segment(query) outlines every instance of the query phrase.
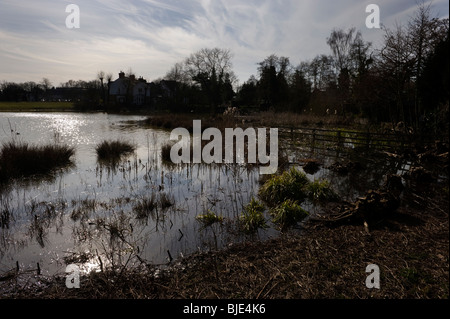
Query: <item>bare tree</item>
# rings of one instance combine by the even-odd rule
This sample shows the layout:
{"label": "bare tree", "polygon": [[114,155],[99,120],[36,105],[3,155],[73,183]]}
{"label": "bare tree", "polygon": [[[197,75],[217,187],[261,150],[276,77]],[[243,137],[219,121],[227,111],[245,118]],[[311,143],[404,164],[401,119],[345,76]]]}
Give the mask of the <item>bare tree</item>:
{"label": "bare tree", "polygon": [[52,86],[52,85],[51,81],[47,78],[44,77],[40,83],[42,86],[42,87],[45,91],[49,90]]}
{"label": "bare tree", "polygon": [[235,83],[237,79],[232,69],[232,63],[231,61],[233,56],[230,50],[226,49],[214,48],[213,49],[203,48],[197,52],[192,54],[185,60],[184,65],[186,73],[192,79],[200,74],[204,74],[208,76],[208,77],[212,77],[214,72],[219,76],[224,76],[228,74],[231,82]]}
{"label": "bare tree", "polygon": [[174,81],[175,81],[186,84],[190,82],[189,76],[187,73],[183,63],[178,62],[167,72],[164,78],[165,80]]}
{"label": "bare tree", "polygon": [[357,33],[355,28],[351,28],[346,32],[341,29],[334,29],[331,34],[327,39],[327,43],[330,47],[333,53],[338,71],[341,72],[345,69],[350,71],[351,63],[351,54],[353,45],[356,39],[361,36],[359,30]]}
{"label": "bare tree", "polygon": [[[399,25],[393,30],[385,29],[384,41],[384,45],[380,52],[380,60],[379,67],[385,79],[385,83],[388,87],[387,91],[391,94],[390,99],[396,103],[396,114],[392,113],[390,117],[396,120],[399,118],[406,123],[414,124],[417,127],[419,123],[419,118],[421,114],[421,109],[416,82],[422,71],[425,59],[434,51],[438,43],[444,39],[448,33],[448,19],[442,20],[436,18],[432,18],[430,14],[430,5],[420,3],[415,14],[406,26]],[[404,103],[408,100],[413,102],[413,106],[406,107]]]}
{"label": "bare tree", "polygon": [[[423,2],[419,3],[414,16],[410,20],[408,24],[408,31],[411,44],[411,52],[414,58],[415,65],[413,71],[414,78],[417,79],[422,73],[425,59],[434,51],[438,43],[445,38],[448,33],[448,20],[441,20],[436,17],[431,17],[431,3],[427,5]],[[419,124],[419,118],[421,111],[420,99],[418,97],[418,87],[416,84],[414,94],[414,115],[416,128]]]}
{"label": "bare tree", "polygon": [[112,80],[113,76],[113,74],[111,73],[107,73],[106,76],[106,82],[108,83]]}

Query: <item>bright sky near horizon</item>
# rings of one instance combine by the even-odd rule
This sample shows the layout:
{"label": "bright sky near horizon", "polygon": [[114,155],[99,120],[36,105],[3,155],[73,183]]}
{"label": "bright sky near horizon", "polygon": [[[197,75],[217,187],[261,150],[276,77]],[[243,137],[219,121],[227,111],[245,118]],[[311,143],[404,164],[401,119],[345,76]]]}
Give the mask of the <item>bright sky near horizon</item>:
{"label": "bright sky near horizon", "polygon": [[[380,48],[384,32],[380,29],[368,29],[365,24],[367,16],[366,7],[371,3],[379,5],[381,22],[388,28],[393,28],[396,23],[406,24],[417,8],[418,0],[214,0],[38,0],[0,0],[0,81],[24,82],[29,81],[40,82],[44,76],[56,86],[69,80],[93,80],[101,69],[116,78],[119,71],[132,69],[137,76],[141,76],[150,81],[164,76],[172,66],[202,48],[216,47],[230,49],[233,54],[233,68],[241,84],[257,73],[257,63],[272,54],[289,57],[292,65],[297,65],[302,61],[310,60],[319,54],[332,54],[325,40],[334,28],[348,29],[353,26],[362,33],[364,40],[372,42],[375,48]],[[65,8],[72,3],[80,8],[80,28],[66,28],[66,19],[69,15]],[[448,0],[432,0],[432,17],[449,18]]]}

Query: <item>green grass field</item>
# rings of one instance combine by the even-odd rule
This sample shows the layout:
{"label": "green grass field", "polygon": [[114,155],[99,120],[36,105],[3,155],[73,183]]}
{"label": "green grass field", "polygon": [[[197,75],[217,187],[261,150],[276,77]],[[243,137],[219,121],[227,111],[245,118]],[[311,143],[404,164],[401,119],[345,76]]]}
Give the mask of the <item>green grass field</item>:
{"label": "green grass field", "polygon": [[0,112],[13,111],[37,111],[41,110],[44,111],[46,110],[51,111],[55,110],[66,111],[71,110],[75,107],[72,102],[0,102]]}

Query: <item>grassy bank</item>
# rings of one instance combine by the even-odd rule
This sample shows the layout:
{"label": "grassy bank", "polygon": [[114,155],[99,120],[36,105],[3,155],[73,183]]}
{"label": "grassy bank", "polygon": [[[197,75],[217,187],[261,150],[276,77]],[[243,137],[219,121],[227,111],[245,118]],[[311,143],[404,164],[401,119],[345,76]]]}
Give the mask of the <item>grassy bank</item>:
{"label": "grassy bank", "polygon": [[213,115],[209,114],[179,113],[174,114],[168,113],[164,113],[154,114],[148,117],[144,123],[151,126],[171,130],[178,127],[186,128],[192,132],[192,120],[202,120],[202,129],[213,127],[223,130],[225,128],[232,128],[236,126],[243,127],[253,126],[254,127],[306,127],[310,126],[319,127],[351,127],[356,128],[360,127],[367,128],[367,120],[365,119],[347,117],[330,115],[331,116],[321,116],[310,114],[303,114],[288,112],[260,112],[239,116],[235,116],[219,114]]}
{"label": "grassy bank", "polygon": [[70,111],[74,109],[74,104],[71,102],[0,102],[0,112],[21,111]]}

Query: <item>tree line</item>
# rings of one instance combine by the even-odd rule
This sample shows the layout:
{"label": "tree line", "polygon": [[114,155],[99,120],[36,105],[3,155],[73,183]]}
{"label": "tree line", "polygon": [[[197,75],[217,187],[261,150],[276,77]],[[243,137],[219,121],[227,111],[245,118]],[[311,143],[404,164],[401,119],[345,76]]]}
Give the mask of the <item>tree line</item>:
{"label": "tree line", "polygon": [[[431,17],[431,6],[421,3],[406,25],[397,24],[393,29],[383,27],[383,42],[380,48],[373,48],[372,43],[365,41],[360,32],[353,28],[346,30],[334,29],[326,40],[330,50],[330,54],[319,54],[311,60],[293,64],[288,57],[272,54],[257,64],[257,73],[239,86],[232,64],[233,54],[229,49],[205,48],[194,53],[174,65],[163,78],[155,81],[168,80],[177,87],[174,93],[167,96],[156,93],[161,98],[152,100],[156,106],[175,112],[195,110],[213,112],[221,112],[225,106],[236,106],[242,109],[300,112],[311,112],[324,115],[329,114],[349,115],[365,117],[374,122],[402,122],[416,128],[444,119],[448,115],[449,79],[449,62],[447,57],[449,52],[449,20]],[[107,84],[113,75],[99,72],[96,79],[88,82],[71,80],[60,84],[59,89],[71,90],[78,99],[102,106],[107,99]],[[54,89],[49,80],[45,78],[39,83],[30,82],[22,83],[0,82],[0,100],[45,100]]]}
{"label": "tree line", "polygon": [[353,28],[347,30],[335,29],[326,40],[332,54],[320,54],[309,61],[303,61],[295,66],[290,63],[289,58],[272,55],[258,64],[258,77],[253,76],[241,86],[237,97],[240,105],[257,105],[283,111],[306,112],[312,111],[321,114],[351,114],[368,118],[375,122],[390,121],[396,123],[401,121],[416,128],[437,120],[447,121],[449,90],[449,20],[431,17],[429,6],[420,3],[414,15],[406,25],[396,25],[394,29],[383,28],[384,34],[383,43],[380,49],[373,48],[371,43],[364,40],[360,32]]}
{"label": "tree line", "polygon": [[272,54],[257,64],[257,76],[253,75],[245,82],[236,88],[236,78],[231,65],[232,53],[225,49],[202,49],[174,65],[165,76],[166,80],[177,81],[183,88],[184,96],[190,97],[191,104],[201,104],[210,106],[213,111],[217,110],[217,106],[230,104],[245,109],[302,112],[311,112],[324,115],[331,114],[359,116],[367,118],[374,122],[402,122],[406,125],[418,128],[445,125],[448,115],[449,83],[449,20],[431,17],[431,5],[419,3],[415,12],[406,25],[397,24],[393,29],[383,27],[383,42],[380,48],[374,48],[370,42],[364,40],[361,33],[354,28],[346,30],[334,29],[326,40],[330,50],[330,54],[319,54],[311,60],[294,65],[288,57]]}

